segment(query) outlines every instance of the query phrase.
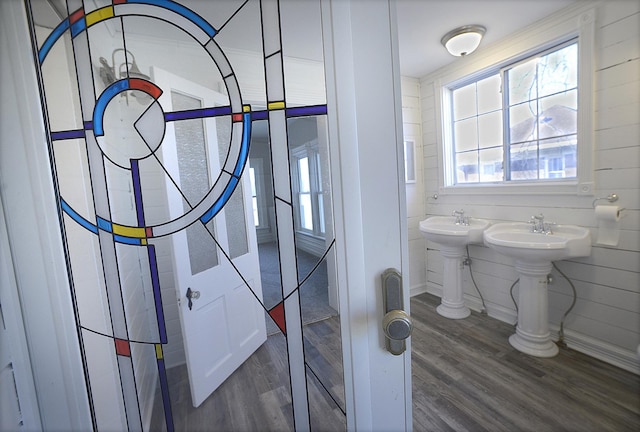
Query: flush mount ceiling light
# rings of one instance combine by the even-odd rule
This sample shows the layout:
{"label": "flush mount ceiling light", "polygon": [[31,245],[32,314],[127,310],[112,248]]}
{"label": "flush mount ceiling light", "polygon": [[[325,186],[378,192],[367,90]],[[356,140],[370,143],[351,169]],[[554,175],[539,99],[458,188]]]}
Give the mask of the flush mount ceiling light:
{"label": "flush mount ceiling light", "polygon": [[455,56],[464,56],[473,52],[479,45],[482,38],[486,31],[486,27],[479,25],[464,25],[449,32],[442,37],[441,42],[445,47],[449,53]]}

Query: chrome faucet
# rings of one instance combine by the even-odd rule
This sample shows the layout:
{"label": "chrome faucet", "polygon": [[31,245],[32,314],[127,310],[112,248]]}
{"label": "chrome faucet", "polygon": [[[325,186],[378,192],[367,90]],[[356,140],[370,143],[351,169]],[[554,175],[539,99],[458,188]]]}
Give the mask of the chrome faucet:
{"label": "chrome faucet", "polygon": [[544,215],[541,213],[538,215],[531,216],[531,217],[528,223],[532,225],[530,231],[533,233],[539,233],[545,235],[553,234],[551,227],[555,223],[546,223],[544,220]]}
{"label": "chrome faucet", "polygon": [[455,216],[455,224],[458,225],[468,226],[469,224],[469,216],[465,217],[464,214],[464,210],[460,209],[462,210],[454,210],[451,216]]}

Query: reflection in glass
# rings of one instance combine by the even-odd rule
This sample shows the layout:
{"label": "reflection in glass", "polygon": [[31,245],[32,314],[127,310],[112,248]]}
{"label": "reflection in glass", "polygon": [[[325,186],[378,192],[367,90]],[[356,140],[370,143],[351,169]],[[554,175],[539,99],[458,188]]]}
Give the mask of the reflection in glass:
{"label": "reflection in glass", "polygon": [[511,176],[512,180],[521,180],[538,179],[538,166],[537,141],[511,145],[509,149],[510,165]]}
{"label": "reflection in glass", "polygon": [[468,152],[455,153],[456,178],[458,183],[463,183],[478,182],[478,151],[470,151]]}
{"label": "reflection in glass", "polygon": [[[117,2],[87,2],[64,18],[55,32],[32,23],[39,45],[37,56],[42,74],[62,206],[73,291],[92,417],[97,430],[292,430],[311,425],[345,430],[345,420],[326,119],[326,103],[318,2],[283,2],[276,14],[272,2],[245,1]],[[251,320],[270,326],[267,340],[248,355],[196,409],[196,396],[190,394],[199,382],[185,362],[191,358],[222,358],[222,347],[242,342]],[[292,148],[304,152],[302,199],[294,200],[291,188]],[[215,324],[193,320],[195,314],[223,304],[213,297],[226,288],[229,309],[215,315]],[[202,329],[208,351],[206,355],[189,354],[199,333]],[[261,160],[249,183],[246,159]],[[223,332],[218,324],[228,315],[240,320]],[[199,290],[200,294],[187,309],[186,289]],[[296,229],[293,215],[304,209],[302,229]],[[197,93],[175,90],[188,84],[205,90]],[[214,191],[216,195],[204,210],[197,206]],[[209,92],[220,95],[222,102],[208,103]],[[184,235],[189,246],[183,251],[177,238]],[[114,51],[124,56],[115,71]],[[134,52],[136,67],[146,76],[132,74]],[[257,249],[266,264],[258,270]],[[57,17],[35,17],[35,22],[52,21]],[[312,32],[314,43],[299,43]],[[189,318],[197,324],[186,331]]]}
{"label": "reflection in glass", "polygon": [[532,60],[517,66],[509,70],[508,74],[509,92],[509,103],[513,105],[538,98],[537,97],[537,67],[536,69],[538,59],[532,59]]}

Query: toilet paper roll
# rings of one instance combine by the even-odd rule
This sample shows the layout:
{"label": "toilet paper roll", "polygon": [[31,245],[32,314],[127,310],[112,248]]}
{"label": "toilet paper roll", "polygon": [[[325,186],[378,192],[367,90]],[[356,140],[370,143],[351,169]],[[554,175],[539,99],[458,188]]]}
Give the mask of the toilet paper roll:
{"label": "toilet paper roll", "polygon": [[619,243],[620,229],[620,215],[621,209],[617,206],[609,206],[603,205],[601,206],[596,206],[595,210],[596,218],[598,225],[598,234],[596,243],[602,245],[615,246]]}

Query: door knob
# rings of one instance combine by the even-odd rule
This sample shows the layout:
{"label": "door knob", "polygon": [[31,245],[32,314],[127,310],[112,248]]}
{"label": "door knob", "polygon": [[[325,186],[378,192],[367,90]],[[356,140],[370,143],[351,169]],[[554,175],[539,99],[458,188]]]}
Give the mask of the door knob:
{"label": "door knob", "polygon": [[193,303],[192,300],[197,300],[200,296],[200,292],[198,291],[192,290],[189,286],[186,293],[186,296],[188,300],[188,306],[189,310],[192,310]]}
{"label": "door knob", "polygon": [[395,269],[389,268],[382,273],[382,282],[384,309],[385,314],[382,323],[386,341],[386,347],[388,351],[395,355],[401,355],[406,349],[406,344],[405,340],[411,335],[412,327],[412,321],[409,315],[404,310],[403,300],[402,277],[400,273]]}

